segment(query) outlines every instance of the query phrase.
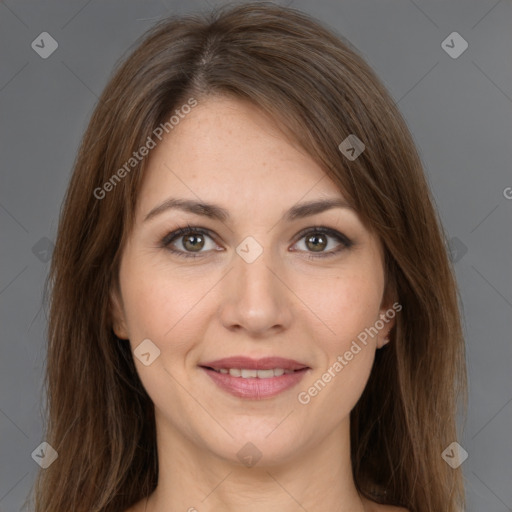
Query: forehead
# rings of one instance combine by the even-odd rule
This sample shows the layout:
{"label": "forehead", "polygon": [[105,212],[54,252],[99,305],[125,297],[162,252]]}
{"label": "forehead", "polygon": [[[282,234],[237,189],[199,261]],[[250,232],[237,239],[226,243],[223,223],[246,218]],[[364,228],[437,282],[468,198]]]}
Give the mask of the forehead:
{"label": "forehead", "polygon": [[151,152],[139,199],[141,215],[160,201],[171,195],[217,203],[249,216],[261,212],[261,208],[278,211],[301,200],[309,200],[321,197],[343,197],[335,184],[308,154],[282,132],[274,121],[255,106],[245,101],[227,98],[209,98],[202,101],[173,128]]}

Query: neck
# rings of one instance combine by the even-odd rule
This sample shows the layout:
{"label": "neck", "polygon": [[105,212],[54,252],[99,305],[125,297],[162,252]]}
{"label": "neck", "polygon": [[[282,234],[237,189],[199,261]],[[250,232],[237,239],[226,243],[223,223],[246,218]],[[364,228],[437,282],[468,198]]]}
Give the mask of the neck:
{"label": "neck", "polygon": [[193,512],[233,512],[241,510],[248,512],[266,512],[271,509],[286,512],[309,511],[366,512],[365,501],[359,496],[353,480],[350,456],[349,419],[317,445],[311,446],[282,460],[257,463],[251,467],[246,467],[235,457],[231,460],[200,447],[161,420],[157,425],[165,425],[164,429],[157,427],[157,437],[159,468],[159,478],[157,488],[147,501],[147,512],[166,512],[177,510]]}

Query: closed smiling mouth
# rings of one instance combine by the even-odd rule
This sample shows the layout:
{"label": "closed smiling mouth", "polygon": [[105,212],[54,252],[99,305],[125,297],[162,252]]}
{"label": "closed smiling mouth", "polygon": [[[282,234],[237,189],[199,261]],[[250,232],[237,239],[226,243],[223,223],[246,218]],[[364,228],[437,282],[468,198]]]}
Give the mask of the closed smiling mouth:
{"label": "closed smiling mouth", "polygon": [[258,369],[234,368],[222,368],[218,369],[214,368],[206,367],[207,368],[222,374],[228,374],[234,377],[249,378],[260,378],[260,379],[276,377],[280,376],[284,374],[289,374],[302,370],[286,370],[282,368],[264,369],[256,370]]}
{"label": "closed smiling mouth", "polygon": [[257,399],[270,398],[296,385],[311,367],[294,360],[280,357],[269,357],[254,359],[243,356],[236,356],[198,364],[222,390],[241,398]]}

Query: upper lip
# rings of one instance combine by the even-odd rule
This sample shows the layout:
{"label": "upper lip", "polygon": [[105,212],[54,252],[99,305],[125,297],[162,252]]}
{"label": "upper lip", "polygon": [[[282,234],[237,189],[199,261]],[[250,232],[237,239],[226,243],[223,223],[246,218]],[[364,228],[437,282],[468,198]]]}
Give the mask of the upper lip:
{"label": "upper lip", "polygon": [[233,368],[240,369],[250,369],[263,370],[279,368],[286,370],[301,370],[299,369],[310,368],[304,364],[291,359],[276,357],[266,357],[258,359],[254,359],[243,356],[233,356],[203,363],[198,366],[213,368],[214,369],[229,369]]}

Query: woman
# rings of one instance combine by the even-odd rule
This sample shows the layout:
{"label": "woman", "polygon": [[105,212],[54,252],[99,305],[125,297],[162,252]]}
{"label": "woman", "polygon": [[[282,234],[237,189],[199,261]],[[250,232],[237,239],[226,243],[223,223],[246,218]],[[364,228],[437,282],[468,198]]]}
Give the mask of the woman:
{"label": "woman", "polygon": [[454,278],[447,257],[443,233],[413,140],[392,99],[369,67],[350,45],[299,11],[270,4],[255,3],[221,9],[207,17],[178,17],[159,23],[121,65],[103,93],[86,132],[64,204],[50,276],[52,295],[47,366],[48,406],[47,440],[59,457],[40,474],[35,490],[36,512],[89,511],[135,512],[263,510],[456,512],[464,506],[461,470],[448,466],[440,455],[457,437],[455,418],[458,394],[465,391],[464,351]]}

